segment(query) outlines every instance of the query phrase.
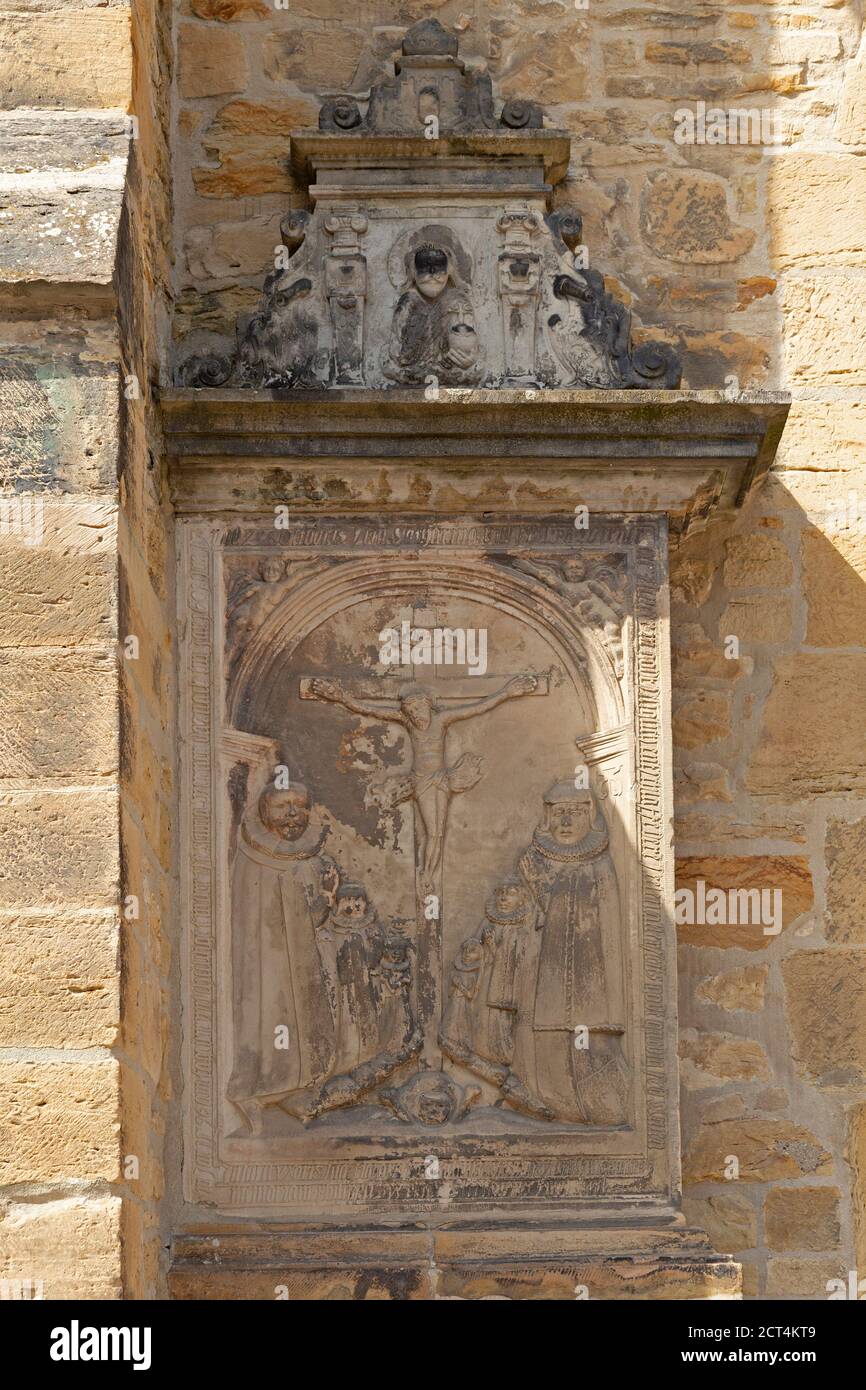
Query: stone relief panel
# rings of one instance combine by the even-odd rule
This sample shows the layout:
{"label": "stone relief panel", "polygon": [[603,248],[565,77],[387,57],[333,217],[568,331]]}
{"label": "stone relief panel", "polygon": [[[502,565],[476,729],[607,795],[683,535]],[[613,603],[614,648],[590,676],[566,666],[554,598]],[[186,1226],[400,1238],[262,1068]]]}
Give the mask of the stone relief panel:
{"label": "stone relief panel", "polygon": [[[665,1101],[646,1087],[663,1019],[646,1017],[641,988],[649,941],[635,781],[640,739],[640,629],[659,615],[640,611],[640,568],[657,564],[657,523],[645,527],[613,520],[592,545],[565,524],[491,525],[464,526],[318,525],[280,534],[267,527],[187,523],[187,603],[195,614],[195,564],[203,565],[214,584],[204,648],[189,654],[201,681],[206,646],[213,718],[207,730],[189,715],[209,753],[210,800],[193,774],[188,810],[192,849],[185,891],[211,911],[193,919],[189,982],[193,1054],[206,1016],[216,1021],[189,1111],[192,1184],[242,1208],[292,1199],[320,1161],[349,1201],[328,1163],[428,1145],[433,1132],[453,1148],[505,1135],[529,1165],[568,1154],[575,1182],[619,1189],[650,1181],[649,1131],[663,1136]],[[208,842],[216,876],[195,860]]]}
{"label": "stone relief panel", "polygon": [[489,73],[469,70],[458,56],[457,39],[433,19],[408,30],[394,77],[374,85],[365,106],[350,96],[328,99],[321,108],[319,131],[297,133],[292,154],[310,185],[310,209],[288,212],[272,267],[266,268],[259,310],[238,322],[236,343],[201,341],[178,366],[178,384],[195,387],[428,389],[465,387],[622,389],[678,387],[682,373],[675,352],[663,342],[634,343],[630,311],[609,293],[591,250],[583,245],[581,217],[575,209],[554,209],[551,189],[568,171],[568,136],[544,125],[543,111],[533,101],[507,101],[497,112]]}

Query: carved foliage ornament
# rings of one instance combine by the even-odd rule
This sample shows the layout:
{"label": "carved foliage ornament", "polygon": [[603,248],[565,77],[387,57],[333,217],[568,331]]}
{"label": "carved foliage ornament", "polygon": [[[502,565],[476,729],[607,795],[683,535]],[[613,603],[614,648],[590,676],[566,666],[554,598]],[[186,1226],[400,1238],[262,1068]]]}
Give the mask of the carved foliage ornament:
{"label": "carved foliage ornament", "polygon": [[[633,343],[631,312],[606,289],[603,273],[588,262],[579,213],[571,209],[551,210],[549,183],[564,175],[547,166],[551,139],[567,140],[562,133],[545,129],[542,110],[532,101],[509,100],[496,115],[490,74],[470,69],[457,56],[457,39],[432,19],[408,31],[394,76],[373,86],[365,108],[351,96],[331,98],[321,107],[319,132],[302,132],[294,141],[311,159],[326,158],[326,170],[314,191],[315,211],[291,210],[280,225],[281,239],[256,312],[238,323],[236,343],[207,341],[178,368],[185,386],[314,389],[357,386],[375,389],[460,386],[613,389],[679,386],[682,371],[675,350],[663,342]],[[392,267],[407,247],[402,281],[395,285]]]}

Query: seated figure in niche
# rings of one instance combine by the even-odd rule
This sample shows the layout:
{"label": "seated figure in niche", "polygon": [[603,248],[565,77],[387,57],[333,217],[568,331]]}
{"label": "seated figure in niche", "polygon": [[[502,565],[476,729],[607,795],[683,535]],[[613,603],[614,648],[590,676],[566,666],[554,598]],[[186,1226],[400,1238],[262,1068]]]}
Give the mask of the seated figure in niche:
{"label": "seated figure in niche", "polygon": [[406,385],[425,385],[431,378],[443,386],[469,384],[478,381],[479,371],[477,363],[479,347],[472,304],[468,291],[458,280],[448,253],[429,242],[416,248],[411,260],[410,275],[395,308],[390,342],[383,371],[390,380]]}

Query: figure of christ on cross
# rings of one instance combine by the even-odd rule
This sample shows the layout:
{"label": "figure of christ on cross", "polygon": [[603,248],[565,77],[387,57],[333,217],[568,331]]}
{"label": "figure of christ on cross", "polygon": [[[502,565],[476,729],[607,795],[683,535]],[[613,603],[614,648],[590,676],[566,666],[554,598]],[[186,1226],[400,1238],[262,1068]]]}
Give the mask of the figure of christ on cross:
{"label": "figure of christ on cross", "polygon": [[408,735],[411,752],[411,768],[385,779],[379,795],[388,809],[412,799],[416,813],[416,855],[423,893],[433,892],[434,877],[441,864],[448,811],[452,795],[470,789],[481,777],[482,759],[468,752],[449,767],[447,761],[447,735],[452,725],[489,713],[510,699],[535,693],[540,683],[535,675],[521,675],[512,679],[494,695],[447,706],[437,700],[433,692],[419,685],[406,686],[397,698],[356,697],[335,680],[317,678],[301,681],[300,698],[328,701],[362,717],[401,724]]}
{"label": "figure of christ on cross", "polygon": [[319,678],[301,681],[300,697],[334,703],[361,717],[399,724],[407,733],[411,757],[409,768],[384,778],[374,790],[380,804],[387,809],[411,801],[414,808],[416,854],[417,962],[417,1016],[424,1035],[422,1066],[437,1072],[443,1063],[438,1040],[442,992],[442,862],[448,811],[452,796],[476,785],[482,774],[482,758],[467,752],[448,766],[448,733],[453,724],[487,714],[512,699],[549,690],[550,674],[541,678],[528,674],[515,677],[494,693],[482,698],[449,700],[420,685],[405,686],[395,699],[355,695],[337,681]]}

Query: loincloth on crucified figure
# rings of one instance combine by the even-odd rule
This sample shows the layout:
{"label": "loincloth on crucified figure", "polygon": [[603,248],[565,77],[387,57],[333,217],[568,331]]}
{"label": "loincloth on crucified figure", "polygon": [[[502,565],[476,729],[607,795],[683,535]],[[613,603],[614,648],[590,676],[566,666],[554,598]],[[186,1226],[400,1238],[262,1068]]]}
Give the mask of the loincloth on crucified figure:
{"label": "loincloth on crucified figure", "polygon": [[476,754],[465,753],[453,765],[423,776],[410,772],[391,774],[379,779],[371,785],[371,793],[376,803],[381,809],[389,811],[406,802],[422,800],[426,793],[436,790],[450,795],[468,791],[478,783],[483,773],[483,758]]}

